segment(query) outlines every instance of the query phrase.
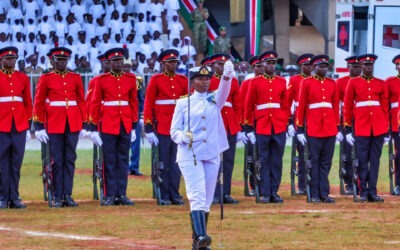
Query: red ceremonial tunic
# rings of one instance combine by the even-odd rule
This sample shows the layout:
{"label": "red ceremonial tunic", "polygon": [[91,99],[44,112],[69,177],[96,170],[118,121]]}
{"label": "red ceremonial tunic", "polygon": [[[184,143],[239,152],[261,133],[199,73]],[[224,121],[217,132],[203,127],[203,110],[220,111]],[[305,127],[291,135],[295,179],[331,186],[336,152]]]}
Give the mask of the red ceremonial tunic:
{"label": "red ceremonial tunic", "polygon": [[[228,97],[223,108],[222,107],[221,114],[223,119],[226,132],[232,135],[234,135],[241,131],[240,121],[241,121],[241,108],[239,88],[239,83],[237,79],[233,77],[231,84],[230,92]],[[211,77],[209,91],[213,91],[217,90],[220,82],[220,77],[216,77],[215,75]]]}
{"label": "red ceremonial tunic", "polygon": [[339,116],[339,103],[338,94],[335,81],[329,78],[321,78],[314,76],[303,80],[301,83],[299,97],[299,105],[297,113],[296,124],[297,126],[304,127],[304,122],[306,122],[307,135],[314,137],[325,137],[336,136],[338,132],[337,127],[340,123]]}
{"label": "red ceremonial tunic", "polygon": [[20,132],[29,129],[29,124],[28,120],[32,119],[32,100],[31,95],[29,78],[24,74],[18,71],[9,72],[12,74],[7,74],[0,70],[0,132],[11,132],[12,122],[14,121],[15,126],[17,131]]}
{"label": "red ceremonial tunic", "polygon": [[[136,82],[136,76],[131,73],[123,73],[119,76],[114,76],[110,73],[106,73],[99,76],[95,84],[90,106],[90,119],[92,124],[99,125],[98,129],[103,133],[115,135],[120,135],[121,122],[124,127],[127,134],[130,133],[132,129],[132,124],[138,121],[138,106]],[[102,124],[98,124],[100,120]]]}
{"label": "red ceremonial tunic", "polygon": [[172,76],[168,76],[164,73],[161,73],[151,76],[146,92],[144,106],[144,123],[147,124],[154,125],[154,120],[157,120],[157,133],[164,135],[170,135],[170,128],[175,107],[176,101],[178,99],[182,96],[188,94],[188,80],[186,76],[178,74]]}
{"label": "red ceremonial tunic", "polygon": [[[240,96],[241,107],[241,111],[240,124],[243,125],[245,124],[244,109],[245,111],[245,100],[247,95],[248,89],[250,85],[251,81],[254,78],[252,78],[244,80],[240,86],[239,94]],[[253,113],[252,120],[254,120],[254,115]]]}
{"label": "red ceremonial tunic", "polygon": [[355,136],[377,136],[385,134],[388,132],[388,124],[389,118],[388,105],[388,96],[384,81],[374,77],[372,79],[368,80],[361,77],[358,77],[350,79],[346,89],[344,101],[344,126],[352,126],[352,120],[354,117],[354,126]]}
{"label": "red ceremonial tunic", "polygon": [[271,135],[273,126],[275,134],[286,132],[290,112],[290,108],[288,104],[288,94],[286,86],[286,81],[283,77],[275,76],[271,79],[270,79],[262,75],[252,79],[247,94],[245,104],[245,124],[252,126],[254,126],[252,117],[254,112],[256,124],[256,134]]}
{"label": "red ceremonial tunic", "polygon": [[302,80],[307,78],[308,77],[302,74],[298,74],[291,77],[290,76],[289,82],[287,87],[288,91],[288,103],[290,107],[291,107],[294,102],[295,109],[294,107],[294,118],[296,118],[296,116],[299,100],[300,85]]}
{"label": "red ceremonial tunic", "polygon": [[[80,131],[85,120],[86,113],[85,109],[84,92],[81,76],[78,74],[70,72],[64,75],[58,74],[54,72],[50,72],[41,76],[38,81],[34,106],[34,121],[42,123],[47,122],[46,126],[48,133],[64,133],[67,121],[71,132],[76,132]],[[76,105],[70,104],[72,102],[76,102]]]}
{"label": "red ceremonial tunic", "polygon": [[398,102],[400,95],[400,78],[397,76],[394,76],[390,77],[385,81],[388,94],[389,105],[390,109],[390,119],[391,131],[396,132],[398,132]]}

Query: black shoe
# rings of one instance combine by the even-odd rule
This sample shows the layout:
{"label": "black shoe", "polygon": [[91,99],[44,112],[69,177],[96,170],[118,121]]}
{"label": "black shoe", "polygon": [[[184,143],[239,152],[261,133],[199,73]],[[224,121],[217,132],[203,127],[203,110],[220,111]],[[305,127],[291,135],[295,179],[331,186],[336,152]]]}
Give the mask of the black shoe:
{"label": "black shoe", "polygon": [[384,199],[377,195],[368,195],[368,202],[384,202]]}
{"label": "black shoe", "polygon": [[352,189],[347,189],[344,194],[344,195],[348,196],[353,195],[353,189],[351,188]]}
{"label": "black shoe", "polygon": [[102,205],[105,206],[111,206],[115,205],[114,201],[114,197],[112,196],[107,196],[105,197],[104,197]]}
{"label": "black shoe", "polygon": [[132,170],[131,172],[130,170],[130,175],[140,176],[144,176],[143,175],[139,170]]}
{"label": "black shoe", "polygon": [[400,186],[396,186],[394,190],[394,195],[396,196],[400,196]]}
{"label": "black shoe", "polygon": [[184,205],[184,201],[180,198],[176,198],[178,199],[172,199],[171,201],[173,206],[174,205]]}
{"label": "black shoe", "polygon": [[127,197],[125,196],[116,196],[114,200],[115,205],[125,205],[129,206],[134,205],[134,202]]}
{"label": "black shoe", "polygon": [[16,200],[11,200],[9,203],[9,208],[21,209],[25,209],[26,207],[26,205],[21,202],[22,201],[18,199]]}
{"label": "black shoe", "polygon": [[239,201],[234,199],[229,195],[225,195],[224,198],[223,203],[226,204],[238,204],[239,202]]}
{"label": "black shoe", "polygon": [[306,195],[306,190],[305,189],[299,188],[296,194],[297,195],[301,196],[302,195]]}
{"label": "black shoe", "polygon": [[283,203],[283,200],[277,193],[273,193],[270,197],[270,202],[273,203]]}
{"label": "black shoe", "polygon": [[321,203],[321,199],[317,197],[312,197],[310,201],[312,203]]}
{"label": "black shoe", "polygon": [[260,203],[270,203],[270,197],[268,196],[261,196],[260,199]]}
{"label": "black shoe", "polygon": [[79,204],[75,202],[71,196],[67,195],[65,195],[65,199],[63,201],[63,205],[67,207],[77,207],[78,205]]}
{"label": "black shoe", "polygon": [[52,202],[51,206],[55,208],[59,208],[63,206],[63,203],[60,197],[54,197],[52,201]]}
{"label": "black shoe", "polygon": [[170,200],[164,199],[163,198],[160,202],[160,205],[164,205],[167,206],[172,204]]}
{"label": "black shoe", "polygon": [[331,204],[335,203],[335,201],[332,197],[326,196],[327,197],[322,197],[322,199],[321,199],[323,203],[331,203]]}
{"label": "black shoe", "polygon": [[360,199],[359,197],[358,202],[363,203],[368,201],[367,197],[365,196],[360,196]]}
{"label": "black shoe", "polygon": [[8,202],[6,201],[0,200],[0,209],[7,209],[8,207]]}
{"label": "black shoe", "polygon": [[215,197],[214,196],[212,203],[213,205],[220,204],[220,202],[219,198]]}

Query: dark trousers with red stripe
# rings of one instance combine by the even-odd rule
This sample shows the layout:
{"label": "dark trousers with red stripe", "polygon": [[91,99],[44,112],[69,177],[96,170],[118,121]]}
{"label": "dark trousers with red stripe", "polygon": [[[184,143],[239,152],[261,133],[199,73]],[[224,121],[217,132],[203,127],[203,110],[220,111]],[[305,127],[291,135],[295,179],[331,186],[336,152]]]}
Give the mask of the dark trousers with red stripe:
{"label": "dark trousers with red stripe", "polygon": [[307,139],[308,146],[311,163],[311,196],[315,198],[326,197],[330,194],[330,188],[328,176],[332,165],[332,160],[334,153],[335,144],[336,138],[335,136],[327,137],[313,137],[309,136]]}
{"label": "dark trousers with red stripe", "polygon": [[384,139],[384,135],[376,136],[355,136],[356,156],[359,162],[358,172],[360,196],[367,197],[367,195],[377,195],[377,188],[376,188],[378,177],[380,163],[380,159],[382,151]]}
{"label": "dark trousers with red stripe", "polygon": [[52,171],[54,192],[54,196],[58,198],[62,198],[62,196],[67,195],[72,196],[73,183],[75,167],[75,162],[77,158],[76,149],[79,137],[79,132],[71,132],[69,126],[68,121],[66,124],[65,132],[61,134],[57,133],[57,134],[48,133],[49,141],[50,151],[52,162]]}
{"label": "dark trousers with red stripe", "polygon": [[161,195],[161,199],[166,200],[173,200],[180,199],[179,188],[180,184],[181,174],[178,164],[176,163],[177,145],[178,144],[174,143],[169,135],[159,135],[159,161],[163,162],[164,168],[161,172],[162,182],[160,188]]}
{"label": "dark trousers with red stripe", "polygon": [[19,193],[18,189],[20,177],[20,170],[21,168],[25,150],[26,136],[26,131],[18,132],[16,130],[14,122],[12,124],[11,132],[0,132],[0,199],[2,201],[17,200],[19,197]]}
{"label": "dark trousers with red stripe", "polygon": [[280,134],[264,135],[257,134],[256,137],[258,145],[258,152],[261,163],[261,168],[260,172],[261,176],[260,187],[260,192],[262,196],[268,197],[273,194],[278,192],[281,183],[283,162],[282,161],[283,158],[286,140],[286,133],[278,133]]}
{"label": "dark trousers with red stripe", "polygon": [[129,153],[131,142],[131,137],[130,133],[126,133],[125,129],[122,124],[120,127],[120,135],[115,135],[104,133],[100,134],[104,145],[102,145],[104,158],[104,168],[105,188],[104,190],[105,196],[126,196],[126,192],[128,180]]}

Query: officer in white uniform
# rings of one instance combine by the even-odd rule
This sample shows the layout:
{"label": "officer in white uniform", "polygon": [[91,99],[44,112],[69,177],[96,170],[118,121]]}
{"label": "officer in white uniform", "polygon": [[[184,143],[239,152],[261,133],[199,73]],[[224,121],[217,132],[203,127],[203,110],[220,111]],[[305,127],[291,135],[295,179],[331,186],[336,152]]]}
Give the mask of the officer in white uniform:
{"label": "officer in white uniform", "polygon": [[[234,72],[233,64],[228,60],[224,66],[224,72],[218,89],[212,93],[208,93],[212,73],[210,68],[204,66],[192,68],[190,72],[190,77],[194,89],[194,93],[188,97],[177,100],[170,131],[172,140],[178,144],[177,155],[177,162],[184,178],[186,186],[186,192],[189,200],[191,213],[190,212],[193,234],[193,249],[200,249],[208,247],[211,243],[211,237],[207,235],[206,228],[206,223],[213,198],[220,164],[220,154],[229,147],[223,121],[220,112],[229,94],[231,86],[231,82]],[[187,108],[190,102],[190,109]],[[190,128],[188,125],[190,120]]]}

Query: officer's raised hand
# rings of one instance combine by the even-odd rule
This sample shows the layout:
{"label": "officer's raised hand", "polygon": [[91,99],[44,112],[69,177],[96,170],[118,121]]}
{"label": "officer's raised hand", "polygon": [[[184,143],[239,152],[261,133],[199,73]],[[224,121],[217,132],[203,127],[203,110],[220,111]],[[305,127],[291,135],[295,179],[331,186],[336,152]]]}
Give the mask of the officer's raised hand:
{"label": "officer's raised hand", "polygon": [[229,78],[233,76],[234,74],[234,66],[232,62],[228,60],[224,65],[223,76],[229,77]]}
{"label": "officer's raised hand", "polygon": [[147,139],[150,144],[156,146],[160,143],[159,142],[157,136],[153,133],[155,132],[151,132],[149,133],[145,133]]}
{"label": "officer's raised hand", "polygon": [[90,138],[93,142],[95,145],[100,146],[103,144],[102,139],[101,139],[98,131],[92,131],[89,136],[90,136]]}
{"label": "officer's raised hand", "polygon": [[42,130],[35,131],[35,136],[39,141],[43,143],[47,143],[49,140],[49,138],[47,134],[45,129],[40,129]]}

